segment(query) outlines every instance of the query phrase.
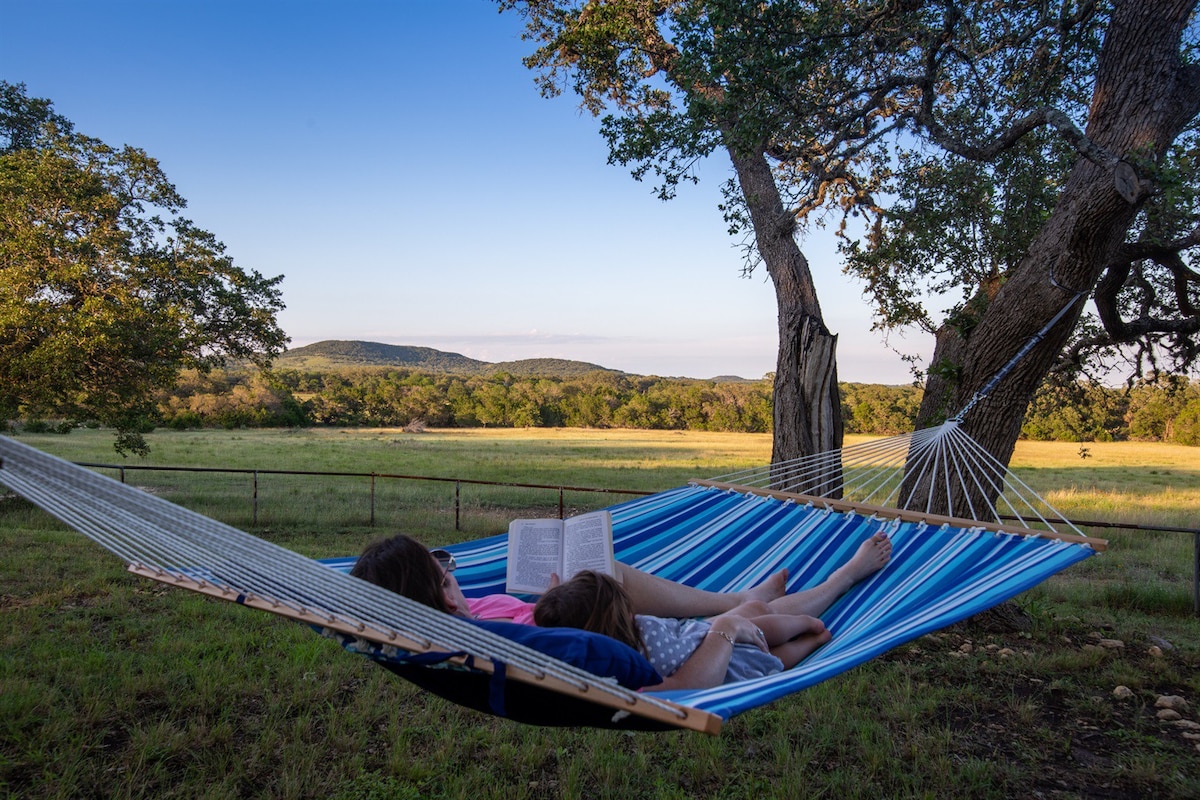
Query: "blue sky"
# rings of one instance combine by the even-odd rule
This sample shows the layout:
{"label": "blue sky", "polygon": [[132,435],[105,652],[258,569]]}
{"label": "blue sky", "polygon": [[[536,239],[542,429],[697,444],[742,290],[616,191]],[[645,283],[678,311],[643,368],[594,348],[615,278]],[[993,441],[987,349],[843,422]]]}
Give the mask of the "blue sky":
{"label": "blue sky", "polygon": [[[520,39],[521,19],[484,0],[325,0],[0,0],[0,79],[26,84],[29,95],[47,98],[85,134],[146,149],[188,201],[186,215],[226,244],[236,263],[268,275],[285,274],[282,325],[297,346],[325,339],[356,339],[433,347],[489,361],[539,357],[572,358],[640,374],[759,377],[775,367],[777,339],[774,293],[763,271],[741,278],[741,256],[716,207],[729,164],[716,158],[700,166],[701,183],[665,204],[621,167],[609,165],[598,121],[579,111],[574,96],[544,100],[520,60],[531,48]],[[910,380],[906,367],[870,327],[870,313],[858,287],[843,276],[828,235],[805,242],[828,327],[839,336],[839,377],[847,381],[901,383]],[[905,352],[929,353],[924,336],[892,341]]]}

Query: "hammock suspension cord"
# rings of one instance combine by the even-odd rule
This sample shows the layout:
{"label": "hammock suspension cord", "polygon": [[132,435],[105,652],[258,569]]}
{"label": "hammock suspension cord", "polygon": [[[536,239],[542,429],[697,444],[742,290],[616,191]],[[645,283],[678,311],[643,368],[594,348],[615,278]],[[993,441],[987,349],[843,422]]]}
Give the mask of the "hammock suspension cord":
{"label": "hammock suspension cord", "polygon": [[549,675],[582,691],[604,693],[624,704],[649,703],[674,716],[682,713],[674,706],[624,688],[475,625],[353,577],[331,570],[318,562],[147,493],[4,437],[0,437],[0,479],[16,492],[113,553],[141,574],[151,573],[180,583],[214,587],[222,593],[262,601],[312,625],[338,625],[377,645],[404,647],[406,640],[424,650],[464,652],[470,657],[504,664],[540,676]]}
{"label": "hammock suspension cord", "polygon": [[[1006,515],[1025,527],[1084,534],[1079,529],[972,438],[961,427],[965,417],[1064,317],[1084,293],[1078,291],[956,414],[940,426],[866,442],[717,477],[715,481],[818,497],[836,497],[854,502],[932,514],[936,488],[949,507],[943,511],[947,516],[1000,523]],[[921,487],[929,489],[919,496]]]}

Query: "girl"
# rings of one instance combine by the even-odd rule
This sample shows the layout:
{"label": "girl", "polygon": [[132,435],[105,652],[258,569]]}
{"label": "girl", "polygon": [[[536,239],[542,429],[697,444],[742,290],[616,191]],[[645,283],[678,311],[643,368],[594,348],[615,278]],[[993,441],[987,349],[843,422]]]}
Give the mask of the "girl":
{"label": "girl", "polygon": [[542,627],[573,627],[607,635],[641,651],[665,680],[652,690],[705,688],[735,681],[772,674],[795,665],[832,637],[821,621],[811,616],[774,613],[769,605],[752,600],[709,620],[664,618],[635,614],[632,602],[620,583],[611,577],[586,570],[547,591],[534,606],[534,622]]}

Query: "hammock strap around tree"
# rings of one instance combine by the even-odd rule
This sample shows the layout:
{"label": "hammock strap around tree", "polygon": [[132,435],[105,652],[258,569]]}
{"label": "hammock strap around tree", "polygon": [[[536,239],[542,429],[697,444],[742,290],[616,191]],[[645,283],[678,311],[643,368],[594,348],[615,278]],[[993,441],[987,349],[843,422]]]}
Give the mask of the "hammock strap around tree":
{"label": "hammock strap around tree", "polygon": [[[1035,334],[1027,340],[1013,357],[990,378],[988,382],[984,385],[952,419],[960,422],[965,416],[976,404],[989,395],[992,390],[1007,376],[1016,365],[1023,358],[1047,336],[1051,329],[1061,321],[1075,304],[1085,293],[1077,290],[1067,303]],[[1057,281],[1051,272],[1051,284],[1057,288],[1064,289]]]}

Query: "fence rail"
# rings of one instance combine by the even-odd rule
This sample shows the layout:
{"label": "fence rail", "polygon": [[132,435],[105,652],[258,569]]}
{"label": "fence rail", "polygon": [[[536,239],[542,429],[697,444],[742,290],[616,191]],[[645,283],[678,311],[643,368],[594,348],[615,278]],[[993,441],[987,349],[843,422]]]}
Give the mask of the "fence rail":
{"label": "fence rail", "polygon": [[[127,471],[139,470],[144,471],[214,473],[251,475],[253,479],[252,498],[253,507],[252,524],[258,526],[259,475],[360,478],[370,480],[370,498],[369,525],[375,525],[376,483],[378,479],[447,483],[454,484],[454,524],[456,532],[461,530],[461,486],[472,485],[558,491],[558,518],[565,517],[564,492],[573,492],[639,496],[651,495],[652,491],[482,480],[389,473],[204,467],[105,464],[91,462],[75,462],[82,467],[113,470],[119,473],[119,480],[124,484]],[[1193,540],[1193,574],[1192,589],[1193,609],[1196,616],[1200,616],[1200,529],[1098,521],[1066,520],[1078,528],[1102,528],[1120,530],[1192,534]]]}
{"label": "fence rail", "polygon": [[461,485],[473,485],[558,491],[558,514],[561,519],[565,514],[564,493],[573,492],[645,496],[654,493],[646,490],[619,489],[550,484],[540,484],[371,472],[318,471],[240,468],[200,467],[108,464],[91,462],[75,462],[80,466],[96,469],[108,469],[118,472],[120,482],[126,483],[126,471],[190,472],[205,473],[239,474],[252,476],[252,524],[258,526],[259,475],[277,475],[321,477],[361,478],[370,480],[370,500],[369,525],[375,525],[376,483],[378,479],[451,483],[455,485],[454,502],[455,530],[461,530]]}

